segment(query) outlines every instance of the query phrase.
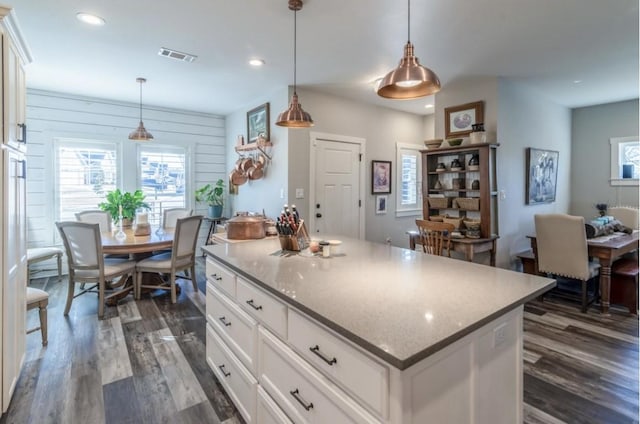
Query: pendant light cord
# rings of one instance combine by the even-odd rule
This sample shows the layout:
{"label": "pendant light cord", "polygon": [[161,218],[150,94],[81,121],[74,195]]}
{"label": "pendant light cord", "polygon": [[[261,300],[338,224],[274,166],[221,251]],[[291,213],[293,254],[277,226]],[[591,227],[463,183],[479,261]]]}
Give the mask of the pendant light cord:
{"label": "pendant light cord", "polygon": [[294,10],[294,94],[296,94],[297,81],[296,77],[297,77],[296,73],[297,57],[297,10]]}
{"label": "pendant light cord", "polygon": [[408,43],[410,43],[410,0],[408,0],[408,26],[407,24],[408,32]]}
{"label": "pendant light cord", "polygon": [[139,107],[140,111],[140,122],[142,122],[142,86],[143,82],[141,80],[140,83],[140,103]]}

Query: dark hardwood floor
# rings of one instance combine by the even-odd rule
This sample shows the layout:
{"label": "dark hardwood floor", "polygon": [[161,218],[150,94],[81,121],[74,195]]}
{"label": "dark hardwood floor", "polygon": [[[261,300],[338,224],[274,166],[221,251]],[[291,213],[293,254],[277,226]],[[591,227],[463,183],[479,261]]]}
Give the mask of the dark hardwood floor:
{"label": "dark hardwood floor", "polygon": [[[198,281],[201,293],[195,294],[188,280],[181,281],[182,291],[177,304],[171,305],[168,294],[157,292],[135,303],[130,295],[116,307],[107,307],[104,321],[97,320],[97,295],[88,293],[75,299],[69,317],[62,315],[67,289],[66,280],[59,284],[55,278],[32,278],[31,285],[49,291],[49,346],[41,347],[39,332],[27,335],[27,355],[22,373],[8,411],[0,420],[0,424],[9,423],[219,423],[230,424],[244,422],[205,362],[204,261],[199,257]],[[638,319],[614,307],[610,316],[603,318],[593,306],[587,314],[581,314],[577,305],[551,298],[541,302],[532,302],[525,307],[524,333],[524,422],[528,424],[587,423],[638,423],[639,390]],[[37,311],[28,311],[28,327],[37,325]]]}

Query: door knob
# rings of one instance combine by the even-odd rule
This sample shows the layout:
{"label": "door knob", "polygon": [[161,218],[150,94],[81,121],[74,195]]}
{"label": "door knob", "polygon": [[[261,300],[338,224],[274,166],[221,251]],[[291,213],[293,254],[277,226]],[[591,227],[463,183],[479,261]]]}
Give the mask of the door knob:
{"label": "door knob", "polygon": [[322,214],[320,213],[316,213],[316,218],[321,218],[322,216]]}

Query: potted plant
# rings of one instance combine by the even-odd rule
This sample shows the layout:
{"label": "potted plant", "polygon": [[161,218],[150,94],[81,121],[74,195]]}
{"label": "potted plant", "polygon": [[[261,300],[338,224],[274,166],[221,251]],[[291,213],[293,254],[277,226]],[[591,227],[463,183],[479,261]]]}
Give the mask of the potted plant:
{"label": "potted plant", "polygon": [[223,179],[218,179],[215,185],[207,184],[195,191],[195,198],[197,202],[207,203],[209,207],[209,211],[208,214],[210,218],[221,218],[224,202],[224,197],[223,197],[225,185]]}
{"label": "potted plant", "polygon": [[115,223],[118,223],[120,214],[122,215],[124,227],[131,226],[136,214],[136,209],[144,209],[149,210],[150,208],[149,204],[144,201],[145,195],[140,189],[132,193],[128,192],[121,192],[119,188],[115,190],[107,193],[105,202],[103,202],[98,205],[100,209],[109,213]]}

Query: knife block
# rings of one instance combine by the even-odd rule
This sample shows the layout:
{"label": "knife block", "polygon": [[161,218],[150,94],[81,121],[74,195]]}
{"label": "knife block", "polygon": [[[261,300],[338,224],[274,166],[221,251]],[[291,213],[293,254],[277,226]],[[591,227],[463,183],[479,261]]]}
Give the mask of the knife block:
{"label": "knife block", "polygon": [[282,250],[295,251],[300,251],[304,249],[308,246],[309,236],[305,225],[303,220],[300,220],[300,224],[295,235],[279,235],[279,239]]}

